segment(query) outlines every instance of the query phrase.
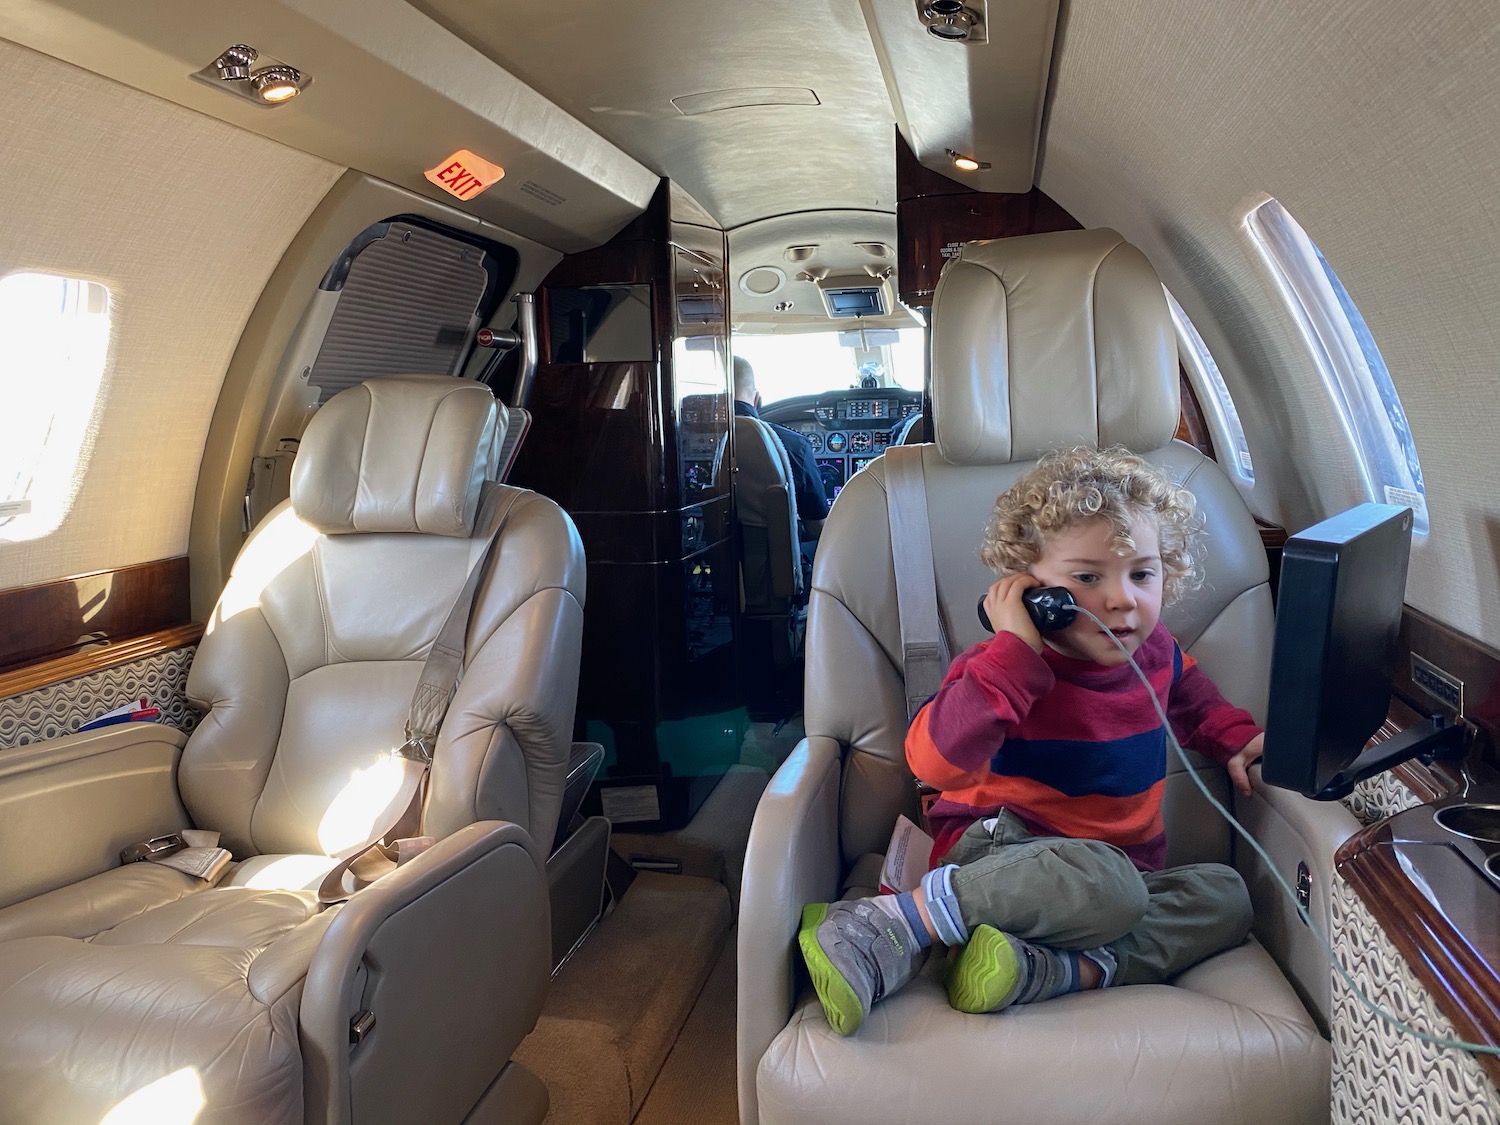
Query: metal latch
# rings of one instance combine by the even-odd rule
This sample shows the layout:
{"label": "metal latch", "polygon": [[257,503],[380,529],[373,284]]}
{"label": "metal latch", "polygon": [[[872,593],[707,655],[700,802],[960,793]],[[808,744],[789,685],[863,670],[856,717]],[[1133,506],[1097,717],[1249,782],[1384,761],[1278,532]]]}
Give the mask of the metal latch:
{"label": "metal latch", "polygon": [[1296,875],[1296,897],[1303,923],[1308,924],[1312,882],[1309,870],[1305,862],[1299,862]]}
{"label": "metal latch", "polygon": [[351,1019],[349,1035],[350,1043],[356,1045],[361,1044],[374,1028],[376,1024],[376,1016],[371,1010],[363,1010]]}

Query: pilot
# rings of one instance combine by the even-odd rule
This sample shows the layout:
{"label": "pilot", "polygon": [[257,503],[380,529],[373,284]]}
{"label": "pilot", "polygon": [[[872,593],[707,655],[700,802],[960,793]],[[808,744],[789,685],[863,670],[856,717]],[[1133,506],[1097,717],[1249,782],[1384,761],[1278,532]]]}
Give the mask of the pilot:
{"label": "pilot", "polygon": [[[802,435],[784,426],[768,422],[785,449],[791,464],[792,480],[803,540],[816,540],[829,511],[829,500],[810,445]],[[734,409],[737,416],[746,416],[759,419],[760,395],[756,387],[753,367],[744,359],[736,355],[733,360],[735,395]]]}

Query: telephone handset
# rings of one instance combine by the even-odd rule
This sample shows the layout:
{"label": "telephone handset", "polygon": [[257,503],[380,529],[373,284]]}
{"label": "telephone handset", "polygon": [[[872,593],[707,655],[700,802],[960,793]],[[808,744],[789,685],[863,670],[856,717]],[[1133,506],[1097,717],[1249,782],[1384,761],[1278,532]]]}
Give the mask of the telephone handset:
{"label": "telephone handset", "polygon": [[[1041,634],[1062,629],[1072,624],[1076,616],[1076,604],[1070,592],[1064,587],[1039,587],[1026,590],[1022,596],[1022,600],[1033,623]],[[985,610],[985,595],[981,595],[978,604],[978,616],[981,624],[988,632],[995,632]]]}

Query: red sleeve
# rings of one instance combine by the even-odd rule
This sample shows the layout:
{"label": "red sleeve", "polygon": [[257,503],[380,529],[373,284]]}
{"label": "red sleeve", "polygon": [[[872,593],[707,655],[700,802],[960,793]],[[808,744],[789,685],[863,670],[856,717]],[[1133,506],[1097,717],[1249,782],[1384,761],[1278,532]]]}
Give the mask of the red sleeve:
{"label": "red sleeve", "polygon": [[1222,765],[1262,731],[1249,713],[1225,700],[1214,683],[1191,656],[1181,653],[1183,671],[1171,689],[1167,711],[1174,733],[1182,745],[1207,756]]}
{"label": "red sleeve", "polygon": [[1052,688],[1056,679],[1047,663],[1016,635],[1004,632],[975,646],[956,658],[936,695],[924,705],[912,721],[906,737],[907,760],[916,778],[942,791],[957,788],[987,772],[990,761],[1013,725],[1028,714],[1036,700]]}

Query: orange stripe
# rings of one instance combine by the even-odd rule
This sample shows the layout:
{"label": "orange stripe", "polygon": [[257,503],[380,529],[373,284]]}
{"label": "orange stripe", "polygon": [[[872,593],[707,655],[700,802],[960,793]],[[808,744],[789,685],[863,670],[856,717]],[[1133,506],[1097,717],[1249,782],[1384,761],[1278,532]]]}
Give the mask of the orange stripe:
{"label": "orange stripe", "polygon": [[[930,701],[920,709],[908,730],[905,742],[906,755],[909,767],[915,777],[924,783],[945,792],[975,778],[975,772],[962,771],[944,758],[930,735],[928,721],[932,708]],[[989,778],[987,761],[979,771]]]}

